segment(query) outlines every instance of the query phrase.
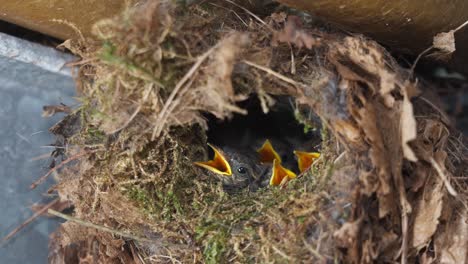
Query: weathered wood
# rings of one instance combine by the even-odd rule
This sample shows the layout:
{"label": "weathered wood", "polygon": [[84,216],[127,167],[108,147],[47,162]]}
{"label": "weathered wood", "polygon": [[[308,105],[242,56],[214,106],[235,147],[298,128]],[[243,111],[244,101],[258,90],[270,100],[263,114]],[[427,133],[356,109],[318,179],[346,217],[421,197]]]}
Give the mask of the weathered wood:
{"label": "weathered wood", "polygon": [[[413,1],[401,0],[390,1],[386,0],[277,0],[282,3],[314,14],[338,25],[344,29],[365,34],[390,47],[407,53],[418,54],[427,48],[431,46],[433,37],[440,32],[447,32],[456,28],[468,20],[468,0],[453,0],[449,1],[439,0],[417,0]],[[468,52],[465,48],[468,44],[468,29],[464,28],[455,34],[457,49],[448,62],[456,70],[468,74],[468,67],[466,63],[468,59]]]}
{"label": "weathered wood", "polygon": [[101,19],[113,16],[119,13],[124,8],[125,0],[75,0],[71,1],[67,0],[37,0],[33,1],[2,1],[0,9],[0,19],[49,35],[62,39],[74,38],[78,35],[70,26],[57,21],[62,21],[74,25],[78,29],[86,36],[90,36],[92,24]]}

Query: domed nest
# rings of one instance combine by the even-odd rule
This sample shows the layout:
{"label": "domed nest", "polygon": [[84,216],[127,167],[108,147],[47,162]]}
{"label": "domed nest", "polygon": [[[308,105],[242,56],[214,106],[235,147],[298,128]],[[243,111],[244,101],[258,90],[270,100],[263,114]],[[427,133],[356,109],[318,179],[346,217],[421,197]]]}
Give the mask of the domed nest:
{"label": "domed nest", "polygon": [[[59,138],[68,164],[61,172],[56,189],[62,201],[69,201],[74,205],[73,215],[56,233],[51,242],[51,261],[58,263],[67,259],[95,260],[101,263],[337,263],[390,263],[397,259],[408,259],[415,262],[430,258],[449,259],[449,252],[466,250],[455,234],[466,237],[466,149],[439,109],[427,100],[425,84],[419,83],[409,70],[403,68],[378,44],[363,37],[344,34],[306,14],[272,5],[259,11],[243,2],[211,1],[189,6],[162,1],[152,1],[130,9],[120,16],[97,23],[93,29],[99,41],[68,41],[62,45],[81,57],[77,79],[82,105],[51,130]],[[234,193],[226,192],[221,181],[208,170],[195,166],[194,162],[208,160],[212,157],[208,145],[253,151],[269,138],[274,146],[289,146],[284,163],[297,172],[297,177],[277,184],[267,184],[253,190],[245,188]],[[304,170],[295,169],[294,150],[320,152],[320,157]]]}

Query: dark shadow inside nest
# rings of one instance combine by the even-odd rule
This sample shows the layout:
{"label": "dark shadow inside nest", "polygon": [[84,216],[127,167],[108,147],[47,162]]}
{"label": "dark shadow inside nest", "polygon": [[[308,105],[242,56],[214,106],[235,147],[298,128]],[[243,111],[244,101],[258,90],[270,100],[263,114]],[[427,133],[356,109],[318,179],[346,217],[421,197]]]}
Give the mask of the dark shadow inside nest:
{"label": "dark shadow inside nest", "polygon": [[[211,160],[194,163],[221,180],[225,191],[230,192],[246,189],[253,191],[271,185],[282,185],[289,179],[294,179],[304,171],[305,162],[301,155],[319,155],[321,140],[319,119],[310,109],[302,109],[295,104],[293,98],[285,96],[275,97],[276,103],[267,114],[262,111],[259,100],[255,95],[249,98],[238,105],[247,111],[248,115],[235,115],[227,121],[221,121],[212,116],[207,115],[208,123],[207,140],[210,146],[208,155]],[[310,157],[308,161],[309,168],[312,162]],[[267,145],[272,147],[271,151],[267,149]]]}
{"label": "dark shadow inside nest", "polygon": [[[208,129],[207,133],[208,141],[214,145],[219,146],[227,146],[237,148],[247,148],[266,139],[289,142],[297,147],[302,147],[308,151],[318,151],[320,147],[320,132],[321,126],[319,117],[309,109],[302,109],[296,106],[292,97],[286,96],[279,96],[275,97],[275,103],[268,113],[263,113],[258,98],[254,95],[248,99],[240,103],[239,106],[247,110],[248,115],[235,114],[230,120],[221,120],[217,119],[212,115],[206,115],[208,122]],[[308,124],[302,123],[305,118]]]}

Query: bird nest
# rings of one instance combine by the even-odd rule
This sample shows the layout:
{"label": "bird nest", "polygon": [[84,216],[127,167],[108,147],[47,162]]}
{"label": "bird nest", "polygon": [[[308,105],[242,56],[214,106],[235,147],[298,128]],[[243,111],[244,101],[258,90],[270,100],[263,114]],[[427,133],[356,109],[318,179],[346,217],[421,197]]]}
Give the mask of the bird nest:
{"label": "bird nest", "polygon": [[[81,106],[51,129],[66,150],[55,154],[65,156],[68,166],[62,169],[56,189],[61,200],[73,203],[73,213],[54,235],[50,247],[50,259],[58,264],[71,259],[104,263],[326,263],[330,261],[356,263],[435,260],[455,263],[467,259],[467,188],[466,149],[459,134],[453,130],[442,111],[424,95],[430,85],[418,82],[411,72],[403,68],[378,44],[363,37],[343,34],[305,14],[275,6],[260,9],[229,0],[204,2],[200,5],[184,6],[165,1],[153,1],[128,9],[120,16],[96,23],[94,32],[98,40],[66,41],[63,46],[81,57],[77,79]],[[320,142],[321,157],[295,179],[254,191],[245,190],[231,194],[225,192],[220,181],[192,163],[209,158],[207,143],[216,137],[234,137],[228,133],[219,135],[215,128],[240,119],[276,113],[285,113],[287,120],[266,122],[279,131],[290,122]],[[236,129],[240,134],[250,122],[239,122]],[[246,107],[245,102],[253,103],[257,108]]]}

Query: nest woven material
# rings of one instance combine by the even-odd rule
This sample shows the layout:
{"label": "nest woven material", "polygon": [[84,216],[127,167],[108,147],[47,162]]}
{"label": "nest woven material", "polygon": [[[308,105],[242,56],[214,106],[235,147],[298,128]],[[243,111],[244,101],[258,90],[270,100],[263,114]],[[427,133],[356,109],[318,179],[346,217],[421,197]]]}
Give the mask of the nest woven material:
{"label": "nest woven material", "polygon": [[[68,148],[64,155],[76,162],[62,170],[56,188],[61,200],[74,204],[73,216],[83,221],[133,235],[128,236],[91,228],[72,222],[65,222],[51,240],[50,258],[53,263],[63,263],[74,255],[82,261],[96,260],[101,263],[325,263],[330,260],[351,263],[419,262],[466,263],[468,250],[466,152],[460,135],[452,129],[443,112],[425,96],[428,89],[403,68],[378,44],[361,36],[348,36],[310,21],[310,17],[286,9],[261,15],[252,7],[226,0],[205,2],[200,5],[176,6],[166,1],[153,1],[130,8],[123,15],[96,23],[94,31],[98,40],[66,41],[62,46],[81,56],[77,78],[82,105],[52,130]],[[282,186],[231,195],[226,194],[218,181],[193,165],[193,161],[207,157],[206,113],[226,121],[235,114],[250,114],[237,104],[252,95],[257,97],[263,111],[268,112],[274,105],[276,96],[289,96],[295,102],[296,121],[306,126],[312,122],[303,112],[312,111],[320,117],[322,125],[322,155],[308,172]]]}

